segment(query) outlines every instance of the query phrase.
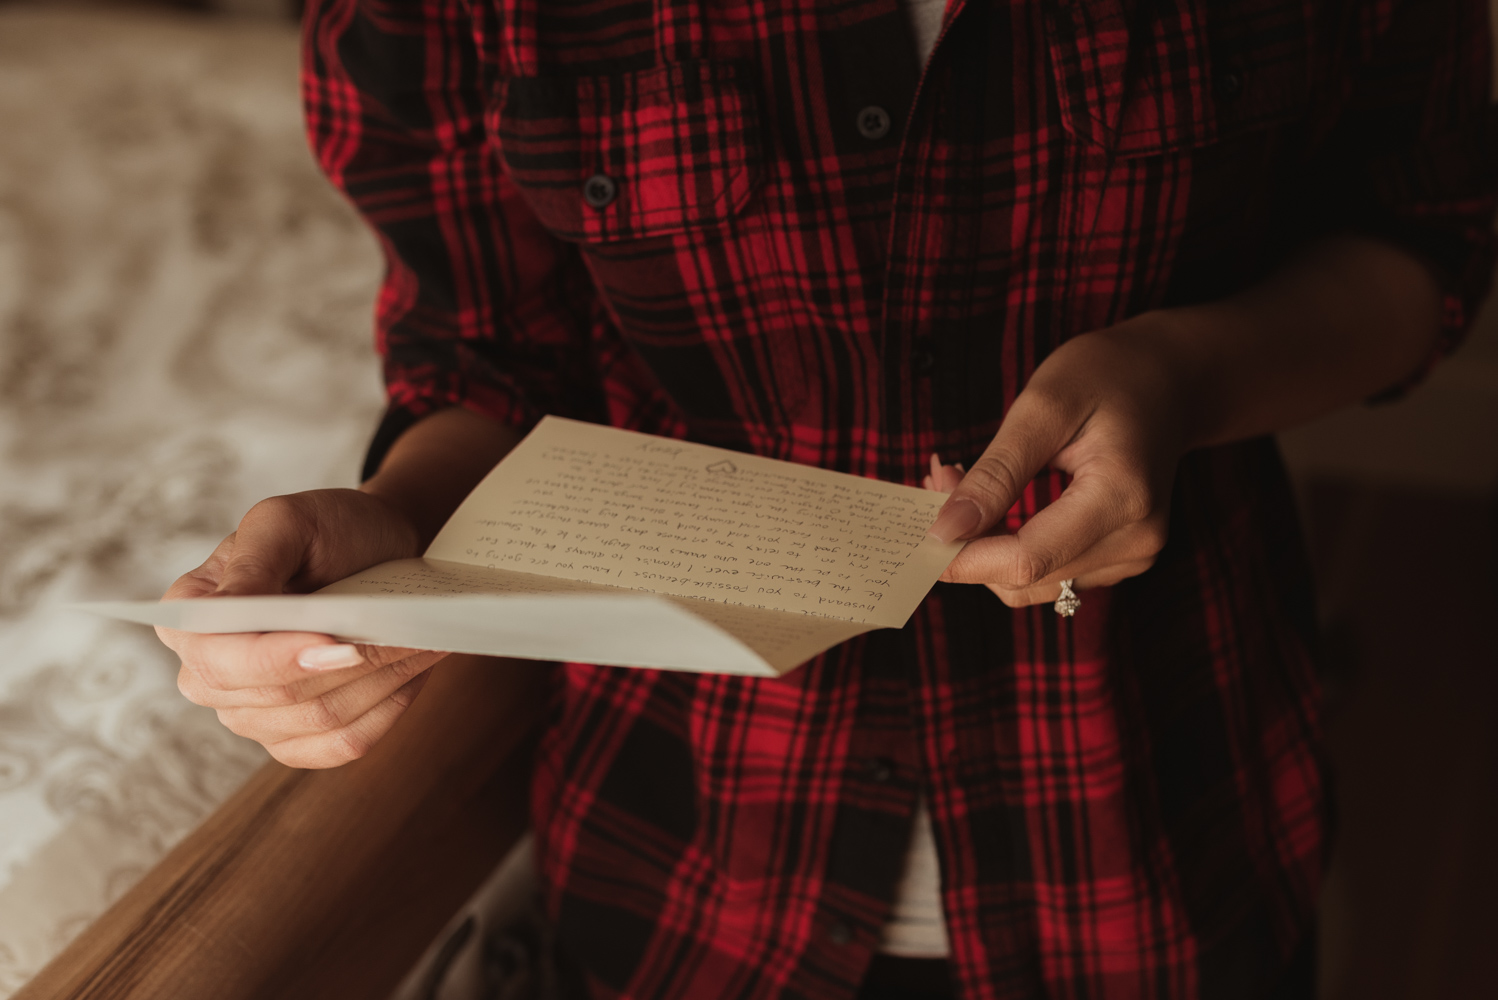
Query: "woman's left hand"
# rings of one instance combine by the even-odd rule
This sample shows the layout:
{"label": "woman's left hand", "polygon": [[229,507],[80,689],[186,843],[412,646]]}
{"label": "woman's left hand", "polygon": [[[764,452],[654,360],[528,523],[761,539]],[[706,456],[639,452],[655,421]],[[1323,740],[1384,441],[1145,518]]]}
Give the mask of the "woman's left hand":
{"label": "woman's left hand", "polygon": [[[1010,409],[993,441],[969,471],[942,464],[934,454],[926,487],[952,493],[929,533],[945,541],[972,539],[940,578],[948,582],[985,584],[1010,608],[1056,601],[1062,580],[1074,580],[1075,589],[1108,586],[1148,570],[1165,544],[1171,491],[1178,461],[1188,446],[1189,392],[1161,339],[1151,337],[1152,325],[1167,322],[1158,314],[1145,314],[1117,326],[1074,338],[1057,349],[1041,364]],[[1003,519],[1032,478],[1048,465],[1072,476],[1065,492],[1011,535],[1003,531]]]}

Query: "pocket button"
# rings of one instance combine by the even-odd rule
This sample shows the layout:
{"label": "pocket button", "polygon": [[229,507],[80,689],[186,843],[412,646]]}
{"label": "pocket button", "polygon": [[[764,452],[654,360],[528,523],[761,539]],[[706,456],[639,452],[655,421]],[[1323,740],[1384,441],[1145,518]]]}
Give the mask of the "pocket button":
{"label": "pocket button", "polygon": [[1241,74],[1233,70],[1228,70],[1218,78],[1216,88],[1219,98],[1225,102],[1233,102],[1242,94],[1243,82]]}
{"label": "pocket button", "polygon": [[603,209],[613,202],[617,194],[617,185],[609,176],[600,173],[592,176],[583,185],[583,197],[586,204],[595,209]]}
{"label": "pocket button", "polygon": [[859,111],[857,119],[857,127],[860,134],[866,139],[875,140],[881,139],[889,133],[892,122],[889,113],[880,106],[869,106]]}

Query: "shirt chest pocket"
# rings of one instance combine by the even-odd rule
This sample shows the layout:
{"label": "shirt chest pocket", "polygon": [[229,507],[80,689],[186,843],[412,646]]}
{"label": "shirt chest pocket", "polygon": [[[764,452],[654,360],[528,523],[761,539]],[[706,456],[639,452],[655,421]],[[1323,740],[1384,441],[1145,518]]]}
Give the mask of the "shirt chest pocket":
{"label": "shirt chest pocket", "polygon": [[1305,113],[1309,91],[1306,11],[1300,0],[1270,2],[1241,0],[1049,0],[1046,9],[1047,42],[1062,125],[1074,140],[1129,158],[1190,150],[1244,132],[1284,122]]}
{"label": "shirt chest pocket", "polygon": [[761,150],[752,91],[735,63],[696,61],[614,76],[562,78],[515,78],[505,81],[490,124],[508,171],[541,222],[563,239],[591,243],[607,243],[670,235],[724,223],[743,209],[760,178]]}

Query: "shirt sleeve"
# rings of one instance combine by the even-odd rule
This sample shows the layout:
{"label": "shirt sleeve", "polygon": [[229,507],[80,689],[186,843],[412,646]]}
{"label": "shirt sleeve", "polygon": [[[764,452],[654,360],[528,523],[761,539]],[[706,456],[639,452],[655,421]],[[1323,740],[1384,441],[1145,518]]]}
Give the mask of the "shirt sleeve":
{"label": "shirt sleeve", "polygon": [[547,412],[595,420],[603,413],[601,382],[591,356],[588,331],[596,296],[575,248],[544,230],[504,172],[484,121],[494,75],[480,58],[463,0],[309,0],[304,16],[303,95],[309,142],[324,172],[371,224],[382,246],[387,268],[376,306],[376,341],[384,366],[389,408],[365,464],[370,475],[396,437],[424,414],[460,405],[523,430]]}
{"label": "shirt sleeve", "polygon": [[[1335,29],[1320,32],[1321,38],[1341,38],[1339,48],[1325,64],[1336,68],[1317,84],[1319,101],[1338,109],[1317,143],[1307,211],[1325,230],[1362,233],[1394,242],[1422,260],[1439,282],[1443,296],[1441,333],[1423,369],[1378,397],[1396,396],[1423,378],[1426,370],[1461,341],[1487,292],[1495,261],[1495,117],[1491,102],[1490,42],[1487,0],[1361,0]],[[1342,4],[1323,6],[1348,13]]]}

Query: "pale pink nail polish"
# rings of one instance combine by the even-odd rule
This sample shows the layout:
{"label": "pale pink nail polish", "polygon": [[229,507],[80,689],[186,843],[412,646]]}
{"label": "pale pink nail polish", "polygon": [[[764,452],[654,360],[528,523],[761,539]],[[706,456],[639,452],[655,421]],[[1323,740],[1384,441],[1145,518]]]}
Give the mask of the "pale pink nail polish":
{"label": "pale pink nail polish", "polygon": [[348,644],[309,646],[298,654],[297,661],[304,669],[315,671],[326,671],[352,667],[364,662],[355,645]]}
{"label": "pale pink nail polish", "polygon": [[982,510],[972,501],[965,498],[961,498],[954,501],[949,501],[940,513],[936,521],[927,533],[946,544],[966,537],[978,529],[982,520]]}

